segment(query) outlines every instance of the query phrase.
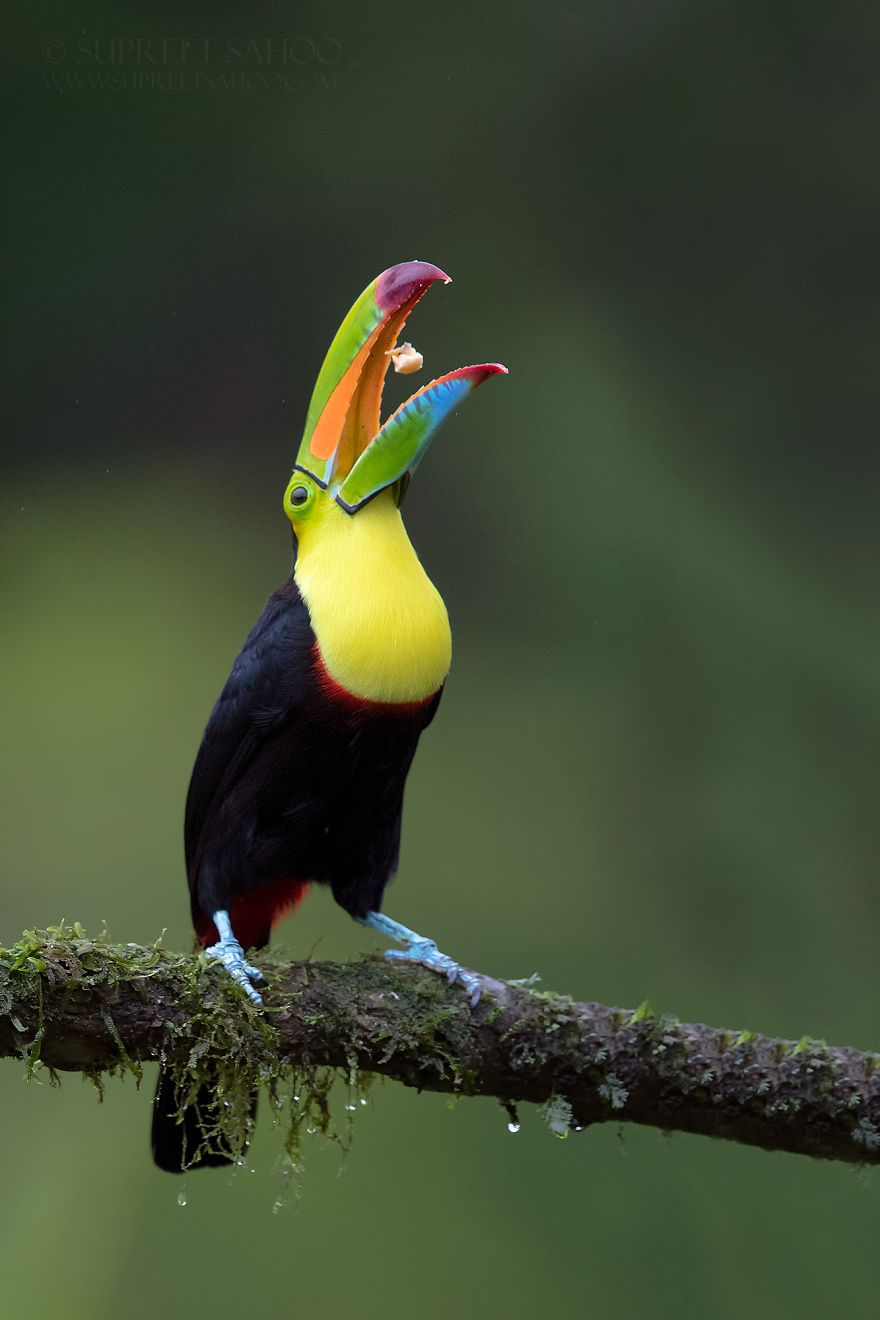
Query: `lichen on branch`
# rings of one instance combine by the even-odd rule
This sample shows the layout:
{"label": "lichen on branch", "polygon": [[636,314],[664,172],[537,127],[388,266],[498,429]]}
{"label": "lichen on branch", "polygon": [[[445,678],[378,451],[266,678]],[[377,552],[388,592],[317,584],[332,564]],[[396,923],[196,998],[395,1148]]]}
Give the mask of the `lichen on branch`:
{"label": "lichen on branch", "polygon": [[[91,940],[78,924],[28,932],[10,949],[0,949],[0,1057],[25,1059],[29,1073],[41,1066],[57,1072],[80,1071],[95,1077],[125,1069],[140,1078],[142,1062],[160,1060],[193,1085],[208,1075],[245,1101],[254,1082],[272,1087],[287,1073],[317,1077],[317,1070],[339,1070],[346,1079],[376,1073],[422,1090],[496,1098],[513,1114],[518,1102],[539,1103],[552,1130],[561,1135],[605,1121],[636,1123],[734,1140],[745,1144],[861,1164],[880,1164],[880,1056],[804,1038],[798,1042],[680,1022],[643,1006],[635,1011],[582,1002],[527,986],[481,977],[482,1000],[472,1009],[465,994],[432,972],[371,957],[352,964],[284,962],[269,954],[258,959],[268,981],[263,1012],[255,1008],[221,971],[201,957],[172,954],[159,947]],[[327,1082],[316,1082],[307,1100],[326,1115]]]}

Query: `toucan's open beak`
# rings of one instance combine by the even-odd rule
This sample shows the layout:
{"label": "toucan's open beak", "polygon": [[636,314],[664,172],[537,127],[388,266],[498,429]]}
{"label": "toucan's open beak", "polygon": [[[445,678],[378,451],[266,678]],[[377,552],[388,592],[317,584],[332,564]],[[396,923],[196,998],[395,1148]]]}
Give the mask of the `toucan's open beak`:
{"label": "toucan's open beak", "polygon": [[354,513],[383,488],[397,484],[398,498],[440,425],[463,397],[489,376],[507,370],[498,363],[461,368],[424,386],[380,426],[380,405],[386,370],[408,313],[432,282],[438,279],[448,283],[450,278],[437,267],[425,262],[407,262],[387,269],[365,289],[345,318],[330,347],[315,386],[295,467],[313,476],[347,512]]}

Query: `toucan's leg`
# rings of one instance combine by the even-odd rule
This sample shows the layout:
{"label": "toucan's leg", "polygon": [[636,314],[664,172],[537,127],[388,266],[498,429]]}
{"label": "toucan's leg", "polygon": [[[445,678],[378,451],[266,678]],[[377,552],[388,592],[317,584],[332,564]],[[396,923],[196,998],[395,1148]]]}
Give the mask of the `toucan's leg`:
{"label": "toucan's leg", "polygon": [[446,976],[450,983],[460,983],[468,994],[472,1005],[476,1005],[480,999],[481,989],[479,979],[472,973],[464,969],[452,959],[439,951],[435,941],[423,937],[381,913],[374,911],[361,918],[355,918],[358,922],[406,945],[404,950],[386,950],[385,957],[390,960],[405,960],[417,962]]}
{"label": "toucan's leg", "polygon": [[205,949],[206,956],[221,963],[229,973],[235,982],[241,986],[252,1001],[262,1005],[262,998],[251,984],[252,978],[264,982],[265,978],[259,969],[248,964],[244,958],[244,950],[233,934],[230,920],[227,910],[218,910],[211,915],[220,938],[217,943]]}

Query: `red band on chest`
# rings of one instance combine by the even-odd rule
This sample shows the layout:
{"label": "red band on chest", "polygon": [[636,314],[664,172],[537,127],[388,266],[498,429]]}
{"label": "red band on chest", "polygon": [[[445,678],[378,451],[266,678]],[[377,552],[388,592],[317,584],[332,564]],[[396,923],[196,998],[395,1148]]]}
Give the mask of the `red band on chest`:
{"label": "red band on chest", "polygon": [[419,700],[400,702],[381,702],[359,696],[350,692],[335,680],[326,669],[317,640],[313,648],[314,661],[313,668],[319,686],[323,694],[331,701],[353,711],[400,714],[401,715],[416,714],[435,700],[436,693]]}

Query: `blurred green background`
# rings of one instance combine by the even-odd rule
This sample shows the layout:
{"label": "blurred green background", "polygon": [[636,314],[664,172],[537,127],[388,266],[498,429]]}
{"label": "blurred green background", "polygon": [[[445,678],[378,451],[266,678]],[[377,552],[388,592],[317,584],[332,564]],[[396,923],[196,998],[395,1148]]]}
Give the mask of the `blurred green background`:
{"label": "blurred green background", "polygon": [[[319,361],[353,296],[386,265],[418,256],[453,274],[415,312],[410,330],[431,374],[489,358],[511,367],[447,425],[407,501],[409,533],[450,608],[457,651],[441,714],[421,747],[408,792],[402,872],[385,906],[472,967],[624,1006],[650,1001],[686,1019],[878,1049],[880,633],[877,606],[877,236],[880,217],[880,12],[871,7],[608,1],[575,7],[266,5],[249,17],[219,0],[210,18],[171,6],[48,5],[13,19],[6,50],[8,279],[2,538],[3,941],[66,916],[116,937],[186,948],[191,940],[180,841],[183,798],[202,726],[246,631],[289,566],[288,529],[279,507]],[[517,1317],[876,1315],[880,1200],[852,1170],[623,1126],[557,1140],[531,1110],[516,1137],[496,1104],[447,1102],[378,1083],[357,1119],[348,1160],[316,1137],[308,1147],[300,1202],[276,1215],[278,1137],[264,1113],[250,1171],[189,1177],[186,1187],[152,1169],[146,1144],[152,1083],[110,1085],[103,1103],[74,1075],[57,1092],[6,1061],[1,1071],[0,1309],[12,1317],[41,1299],[74,1320],[195,1314]],[[293,956],[350,957],[378,945],[319,892],[278,933]]]}

